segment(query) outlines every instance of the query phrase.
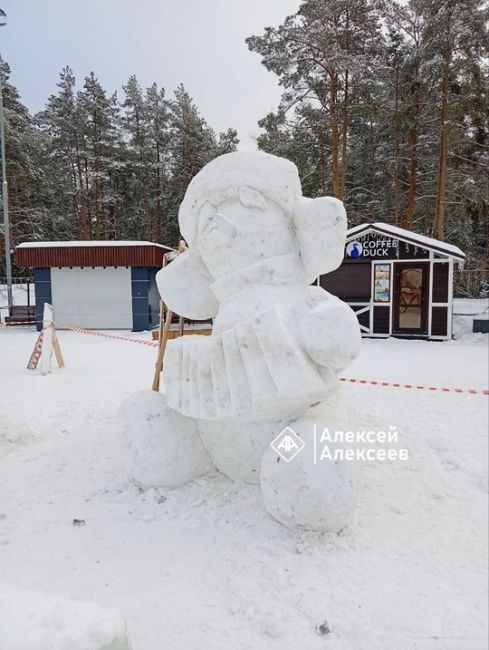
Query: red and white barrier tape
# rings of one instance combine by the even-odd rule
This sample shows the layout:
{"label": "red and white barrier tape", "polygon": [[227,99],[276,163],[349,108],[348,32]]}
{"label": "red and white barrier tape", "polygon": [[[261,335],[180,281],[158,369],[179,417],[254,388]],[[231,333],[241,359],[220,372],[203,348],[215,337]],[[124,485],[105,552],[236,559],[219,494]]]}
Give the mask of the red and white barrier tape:
{"label": "red and white barrier tape", "polygon": [[34,370],[37,368],[38,362],[41,354],[44,334],[42,330],[39,334],[38,338],[35,345],[27,366],[27,369]]}
{"label": "red and white barrier tape", "polygon": [[[362,379],[358,379],[347,377],[339,377],[340,381],[347,383],[354,383],[366,385],[373,385],[377,386],[421,390],[445,392],[472,394],[480,394],[489,395],[489,390],[464,389],[458,388],[439,387],[397,383],[391,382]],[[127,337],[112,335],[103,333],[93,330],[74,327],[67,325],[60,325],[60,327],[81,333],[119,340],[127,341],[154,347],[158,347],[158,342],[140,340]]]}
{"label": "red and white barrier tape", "polygon": [[76,332],[95,336],[100,337],[131,342],[143,345],[154,347],[158,347],[158,342],[135,339],[134,338],[115,335],[108,334],[95,330],[71,326],[66,324],[57,324],[57,327],[61,329],[65,329]]}
{"label": "red and white barrier tape", "polygon": [[449,387],[443,387],[427,386],[416,384],[408,384],[375,380],[359,379],[347,377],[340,377],[340,381],[347,383],[354,383],[366,385],[372,385],[384,387],[403,388],[417,390],[424,390],[434,392],[442,392],[446,393],[448,392],[466,394],[478,394],[489,395],[489,390],[466,389]]}
{"label": "red and white barrier tape", "polygon": [[[416,390],[423,390],[431,392],[436,392],[466,394],[478,395],[476,394],[489,395],[489,390],[485,389],[466,389],[451,387],[441,387],[395,382],[390,382],[377,380],[359,379],[348,377],[339,377],[341,382],[385,387],[400,388]],[[57,327],[80,333],[99,337],[125,341],[156,348],[159,344],[155,341],[149,341],[136,339],[129,337],[108,334],[95,330],[77,327],[65,324],[58,324]]]}

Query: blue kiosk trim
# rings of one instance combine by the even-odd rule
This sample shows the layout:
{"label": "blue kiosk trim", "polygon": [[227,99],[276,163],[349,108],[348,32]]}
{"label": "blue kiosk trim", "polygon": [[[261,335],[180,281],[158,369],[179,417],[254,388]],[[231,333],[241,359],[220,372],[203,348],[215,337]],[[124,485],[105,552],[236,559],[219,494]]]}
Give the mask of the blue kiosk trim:
{"label": "blue kiosk trim", "polygon": [[44,305],[45,303],[52,304],[51,279],[51,272],[50,268],[34,268],[35,296],[35,305],[36,327],[39,332],[42,328],[42,324]]}
{"label": "blue kiosk trim", "polygon": [[133,331],[140,331],[149,330],[157,321],[153,312],[155,311],[150,302],[150,289],[155,277],[155,269],[150,267],[131,267],[132,312],[133,322]]}

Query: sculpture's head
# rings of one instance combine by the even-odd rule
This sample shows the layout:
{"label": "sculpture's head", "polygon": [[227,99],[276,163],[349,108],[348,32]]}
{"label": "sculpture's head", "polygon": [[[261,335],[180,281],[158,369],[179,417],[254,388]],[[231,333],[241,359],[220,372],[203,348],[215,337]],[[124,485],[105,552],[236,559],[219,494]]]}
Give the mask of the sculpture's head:
{"label": "sculpture's head", "polygon": [[319,275],[330,272],[339,266],[342,260],[346,233],[346,218],[343,205],[339,200],[329,197],[310,199],[302,197],[301,187],[296,166],[288,160],[260,152],[235,152],[218,157],[206,165],[191,181],[179,210],[179,221],[181,232],[190,248],[158,274],[158,285],[162,298],[173,311],[189,318],[202,319],[213,317],[217,314],[218,303],[210,288],[215,280],[263,260],[291,253],[297,253],[302,263],[305,282],[310,283]]}

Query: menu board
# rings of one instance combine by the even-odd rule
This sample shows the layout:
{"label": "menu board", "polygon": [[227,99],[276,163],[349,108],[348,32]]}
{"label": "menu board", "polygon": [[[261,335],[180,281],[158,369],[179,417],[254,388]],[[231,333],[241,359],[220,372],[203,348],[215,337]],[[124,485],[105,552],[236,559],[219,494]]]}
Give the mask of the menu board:
{"label": "menu board", "polygon": [[390,300],[390,264],[374,264],[374,302],[383,303],[388,303]]}

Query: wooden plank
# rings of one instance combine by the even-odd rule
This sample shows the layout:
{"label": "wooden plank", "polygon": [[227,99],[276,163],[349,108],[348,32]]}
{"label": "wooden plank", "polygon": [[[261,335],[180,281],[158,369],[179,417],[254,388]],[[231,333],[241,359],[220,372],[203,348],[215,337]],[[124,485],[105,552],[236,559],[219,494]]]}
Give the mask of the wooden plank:
{"label": "wooden plank", "polygon": [[[167,309],[166,317],[164,321],[164,325],[162,328],[164,309],[165,311],[166,306],[162,300],[160,306],[160,323],[158,336],[159,340],[159,344],[157,360],[155,366],[155,371],[152,386],[152,390],[159,392],[161,374],[163,367],[163,361],[170,330],[173,314],[171,310]],[[178,247],[178,255],[184,252],[186,248],[185,241],[181,240]],[[181,316],[179,319],[179,327],[180,335],[183,335],[184,321]],[[165,267],[169,261],[168,254],[163,255],[163,261],[162,266]]]}
{"label": "wooden plank", "polygon": [[58,366],[59,368],[63,368],[65,365],[64,361],[59,342],[57,338],[57,335],[55,329],[53,332],[53,336],[52,340],[53,348]]}
{"label": "wooden plank", "polygon": [[[152,385],[152,391],[159,392],[161,374],[163,367],[163,361],[169,329],[170,329],[172,318],[172,313],[168,308],[166,318],[164,318],[164,314],[166,306],[164,302],[160,299],[160,318],[158,335],[159,345],[157,359],[155,366],[155,370]],[[162,262],[162,267],[165,268],[168,262],[168,254],[164,254]]]}
{"label": "wooden plank", "polygon": [[168,309],[166,316],[165,322],[160,340],[157,359],[153,381],[152,390],[158,392],[160,384],[160,378],[163,367],[163,360],[166,348],[168,338],[168,334],[171,323],[173,313]]}
{"label": "wooden plank", "polygon": [[[205,335],[210,336],[212,333],[212,327],[200,328],[188,327],[184,329],[184,336],[193,335]],[[178,338],[179,334],[178,329],[170,329],[168,335],[168,339]],[[160,339],[159,329],[152,330],[152,338],[155,342]]]}

